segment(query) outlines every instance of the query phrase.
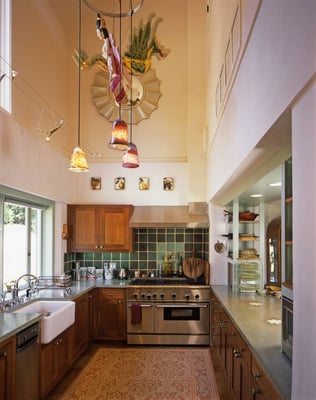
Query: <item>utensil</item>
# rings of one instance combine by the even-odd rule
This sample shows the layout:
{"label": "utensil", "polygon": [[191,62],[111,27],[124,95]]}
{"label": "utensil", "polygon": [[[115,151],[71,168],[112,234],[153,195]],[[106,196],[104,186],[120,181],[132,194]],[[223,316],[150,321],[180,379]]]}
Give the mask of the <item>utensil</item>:
{"label": "utensil", "polygon": [[201,276],[203,273],[205,269],[205,260],[195,257],[195,250],[192,250],[192,257],[190,258],[184,258],[183,261],[183,272],[188,278],[195,279]]}
{"label": "utensil", "polygon": [[119,274],[119,278],[121,279],[125,279],[126,277],[126,272],[124,268],[121,268]]}

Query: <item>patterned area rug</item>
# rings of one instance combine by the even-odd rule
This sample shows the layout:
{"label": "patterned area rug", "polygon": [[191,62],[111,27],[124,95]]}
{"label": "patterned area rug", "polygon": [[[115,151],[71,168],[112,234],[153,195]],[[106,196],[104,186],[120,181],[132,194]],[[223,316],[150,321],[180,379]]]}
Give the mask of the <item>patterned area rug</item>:
{"label": "patterned area rug", "polygon": [[95,354],[73,384],[63,396],[62,400],[220,400],[217,388],[214,371],[210,355],[209,349],[203,348],[100,348]]}

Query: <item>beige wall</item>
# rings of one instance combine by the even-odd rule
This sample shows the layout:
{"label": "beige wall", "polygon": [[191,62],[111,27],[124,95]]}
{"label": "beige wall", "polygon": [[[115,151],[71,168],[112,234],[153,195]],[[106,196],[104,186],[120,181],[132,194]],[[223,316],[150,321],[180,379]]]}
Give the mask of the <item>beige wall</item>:
{"label": "beige wall", "polygon": [[[112,183],[116,176],[129,176],[132,183],[140,176],[149,176],[157,189],[141,200],[153,204],[165,203],[168,199],[157,197],[162,170],[168,176],[174,176],[177,182],[176,191],[170,202],[204,201],[206,194],[206,157],[203,146],[202,135],[205,124],[205,69],[206,51],[205,42],[206,8],[205,0],[164,0],[154,1],[145,1],[141,11],[134,15],[132,24],[137,26],[140,19],[146,20],[152,11],[164,19],[158,26],[157,36],[160,42],[172,51],[162,62],[153,57],[152,65],[160,82],[161,97],[157,108],[147,120],[143,120],[133,128],[133,141],[137,144],[142,168],[130,172],[120,166],[122,154],[107,148],[110,138],[111,124],[98,113],[91,99],[90,91],[99,68],[95,67],[81,73],[81,143],[86,152],[91,169],[90,177],[98,173],[106,182],[109,196],[102,197],[102,201],[120,201],[121,197],[114,191]],[[20,74],[13,84],[15,118],[39,139],[43,137],[38,128],[51,128],[61,117],[67,122],[53,138],[52,147],[57,146],[67,158],[77,141],[77,68],[70,57],[77,46],[77,0],[64,1],[56,0],[47,1],[33,0],[27,3],[13,0],[14,33],[13,38],[13,65]],[[83,5],[82,12],[82,47],[90,56],[100,52],[103,43],[95,35],[95,13]],[[138,188],[129,184],[125,192],[131,203],[138,201]],[[129,36],[129,22],[123,21],[123,51],[127,48],[126,40]],[[74,197],[76,201],[76,185],[86,188],[87,177],[75,177]],[[92,159],[90,153],[102,153],[101,159]],[[66,28],[59,23],[58,17],[62,17],[67,23]],[[112,30],[112,21],[108,19],[108,28]],[[23,21],[33,21],[26,28]],[[168,171],[162,165],[168,165]]]}

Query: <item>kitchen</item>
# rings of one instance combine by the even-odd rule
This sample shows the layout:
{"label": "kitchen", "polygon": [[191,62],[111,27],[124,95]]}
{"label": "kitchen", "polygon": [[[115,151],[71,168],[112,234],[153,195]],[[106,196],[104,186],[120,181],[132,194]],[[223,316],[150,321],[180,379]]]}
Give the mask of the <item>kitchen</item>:
{"label": "kitchen", "polygon": [[[313,246],[315,235],[311,225],[304,223],[315,219],[312,201],[307,204],[308,194],[313,200],[315,178],[314,157],[315,59],[314,26],[315,4],[291,1],[240,2],[242,11],[242,46],[236,61],[239,67],[233,71],[216,117],[215,95],[237,2],[223,10],[219,2],[198,2],[202,9],[198,15],[196,2],[174,2],[159,2],[155,6],[156,13],[164,18],[159,28],[159,38],[171,51],[168,57],[155,65],[163,94],[158,107],[147,120],[141,122],[135,129],[134,135],[142,155],[140,169],[121,171],[119,156],[105,148],[110,137],[104,137],[104,148],[95,150],[107,153],[105,163],[88,162],[91,170],[88,175],[75,176],[68,172],[69,155],[63,155],[45,143],[37,129],[41,112],[31,113],[32,105],[25,91],[17,89],[14,100],[21,103],[15,109],[15,119],[1,109],[2,146],[0,152],[3,167],[0,172],[2,185],[38,195],[55,201],[54,265],[56,274],[63,270],[66,241],[61,239],[63,224],[67,223],[66,204],[79,203],[159,205],[181,205],[199,201],[209,203],[210,230],[209,249],[212,285],[226,284],[226,261],[212,249],[220,234],[223,208],[228,202],[287,158],[291,148],[293,160],[293,186],[295,201],[293,212],[294,240],[293,255],[294,265],[300,265],[303,274],[296,273],[294,289],[295,305],[292,390],[292,399],[311,399],[315,392],[313,370],[316,350],[313,341],[315,330],[306,311],[307,307],[312,308],[315,301],[314,288],[315,279]],[[42,20],[47,25],[34,40],[32,29],[25,29],[25,21],[35,20],[35,10],[22,9],[18,14],[14,14],[14,67],[38,93],[49,93],[48,104],[54,104],[53,110],[60,110],[67,101],[63,93],[76,94],[75,67],[69,63],[74,80],[67,79],[64,72],[67,66],[66,60],[76,46],[75,32],[67,32],[70,44],[66,50],[61,44],[62,30],[56,29],[56,20],[52,20],[51,30],[47,30],[50,21]],[[108,124],[98,115],[90,102],[89,91],[94,71],[88,71],[89,79],[83,76],[84,95],[87,104],[83,113],[84,130],[91,136],[98,132],[105,136]],[[163,177],[175,176],[175,190],[167,192],[161,189]],[[139,191],[138,178],[142,176],[150,177],[151,184],[150,191]],[[126,177],[126,190],[113,190],[114,178],[122,175]],[[91,176],[102,176],[102,190],[90,190]],[[92,35],[90,41],[83,46],[92,53],[99,51],[100,44]],[[61,134],[52,140],[68,140],[70,152],[75,143],[75,135]],[[65,116],[71,126],[76,126],[76,106],[69,101],[72,112]],[[278,126],[290,119],[292,141]],[[189,36],[185,33],[187,25],[182,26],[181,20],[199,28],[203,32],[191,31]],[[175,22],[180,37],[168,35],[167,28]],[[208,61],[204,43],[206,39],[214,57]],[[144,19],[152,10],[152,6],[144,1]],[[47,58],[39,60],[39,51],[33,43],[40,45]],[[39,39],[44,32],[50,33],[54,40],[43,36],[43,43]],[[211,72],[207,80],[203,79],[206,69]],[[210,94],[205,108],[205,90]],[[56,82],[60,82],[59,93],[55,93]],[[43,15],[55,15],[42,8]],[[194,18],[199,18],[206,23],[195,23]],[[187,68],[179,68],[184,58]],[[56,61],[55,51],[63,55]],[[172,119],[168,110],[174,110],[171,116],[179,116]],[[94,116],[87,121],[88,112]],[[177,78],[169,72],[176,71]],[[142,134],[144,128],[150,135]],[[187,133],[183,142],[183,132]],[[183,18],[177,17],[183,12]],[[200,62],[196,63],[196,54]],[[206,13],[207,4],[210,12]]]}

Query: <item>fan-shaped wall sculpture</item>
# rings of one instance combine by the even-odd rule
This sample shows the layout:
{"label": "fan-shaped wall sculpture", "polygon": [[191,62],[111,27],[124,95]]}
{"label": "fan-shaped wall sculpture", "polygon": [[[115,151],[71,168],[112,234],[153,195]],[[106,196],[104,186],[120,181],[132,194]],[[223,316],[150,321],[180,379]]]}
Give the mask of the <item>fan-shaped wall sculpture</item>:
{"label": "fan-shaped wall sculpture", "polygon": [[[161,98],[160,85],[160,81],[158,80],[154,69],[150,68],[147,73],[141,74],[133,75],[132,80],[132,99],[130,94],[126,105],[122,105],[122,119],[128,121],[129,119],[130,108],[130,103],[132,100],[133,124],[138,124],[141,120],[149,118],[152,112],[157,109],[160,96]],[[92,95],[92,99],[99,113],[105,117],[108,121],[113,122],[118,116],[118,106],[110,89],[109,84],[109,73],[101,69],[95,76],[94,82],[91,88]]]}

